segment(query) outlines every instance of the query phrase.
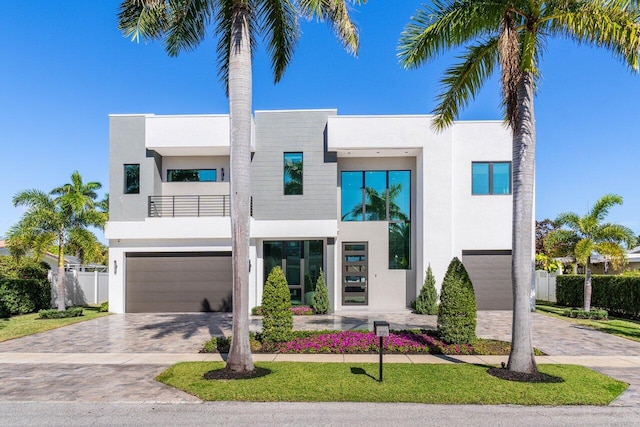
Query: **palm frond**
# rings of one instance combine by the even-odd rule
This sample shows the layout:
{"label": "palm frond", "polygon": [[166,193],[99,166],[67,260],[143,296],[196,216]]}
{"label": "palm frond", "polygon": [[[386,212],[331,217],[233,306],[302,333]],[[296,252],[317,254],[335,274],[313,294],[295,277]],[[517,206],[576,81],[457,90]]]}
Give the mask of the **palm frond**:
{"label": "palm frond", "polygon": [[176,56],[183,51],[191,51],[195,49],[205,37],[207,28],[214,10],[214,0],[169,0],[169,9],[167,29],[166,30],[167,36],[165,45],[167,53],[171,56]]}
{"label": "palm frond", "polygon": [[118,27],[126,37],[130,37],[132,41],[138,42],[142,39],[158,39],[163,37],[169,21],[168,17],[166,0],[124,0],[119,7],[118,18]]}
{"label": "palm frond", "polygon": [[567,2],[552,2],[546,13],[545,19],[549,20],[547,27],[551,34],[566,36],[573,39],[579,43],[586,43],[598,47],[604,47],[629,66],[633,71],[638,71],[639,67],[640,37],[640,12],[637,7],[638,2],[630,2],[619,0],[605,0],[575,1]]}
{"label": "palm frond", "polygon": [[442,130],[448,126],[458,117],[460,110],[473,100],[483,85],[492,73],[498,60],[498,49],[499,39],[495,37],[482,43],[470,46],[466,50],[465,55],[460,58],[464,61],[446,70],[444,78],[440,81],[444,92],[437,97],[438,103],[434,111],[435,115],[433,125],[436,130]]}
{"label": "palm frond", "polygon": [[53,208],[54,202],[52,198],[46,193],[36,189],[30,189],[19,192],[15,195],[12,201],[15,207],[21,206],[25,206],[31,208],[39,206],[44,207]]}
{"label": "palm frond", "polygon": [[[300,14],[310,19],[316,19],[322,22],[327,22],[333,29],[338,38],[342,43],[344,48],[349,52],[357,55],[359,48],[359,37],[357,28],[351,19],[349,11],[349,6],[345,0],[299,0],[298,3]],[[367,0],[359,0],[351,2],[359,5],[365,3]]]}
{"label": "palm frond", "polygon": [[581,240],[576,244],[575,249],[575,254],[576,260],[582,264],[586,264],[589,258],[592,254],[594,252],[595,244],[592,239],[586,238]]}
{"label": "palm frond", "polygon": [[624,249],[619,245],[613,242],[606,242],[600,242],[594,245],[594,250],[598,253],[603,256],[612,263],[613,268],[617,270],[626,263],[627,258]]}
{"label": "palm frond", "polygon": [[500,2],[484,0],[477,1],[469,0],[456,0],[447,2],[438,0],[433,2],[433,6],[425,6],[417,11],[401,34],[398,55],[401,65],[406,68],[415,68],[449,50],[460,46],[479,37],[493,37],[498,34],[506,6]]}
{"label": "palm frond", "polygon": [[267,47],[274,75],[274,81],[277,83],[282,77],[286,68],[292,59],[294,50],[300,35],[297,10],[291,0],[265,0],[260,3],[258,14],[258,20],[262,22],[261,31],[267,40]]}
{"label": "palm frond", "polygon": [[617,224],[607,223],[601,225],[595,234],[595,237],[600,240],[606,240],[604,241],[614,242],[618,245],[622,243],[626,245],[627,248],[632,248],[636,242],[636,237],[634,232],[629,227]]}
{"label": "palm frond", "polygon": [[591,210],[589,211],[588,216],[594,218],[597,222],[601,222],[608,214],[611,208],[616,205],[622,205],[623,201],[622,197],[618,195],[614,194],[606,194],[595,202],[595,203]]}
{"label": "palm frond", "polygon": [[566,212],[558,215],[555,221],[558,225],[563,226],[567,226],[577,231],[581,232],[580,217],[576,214],[572,212]]}
{"label": "palm frond", "polygon": [[79,257],[82,263],[89,262],[93,262],[100,259],[102,255],[102,247],[94,234],[88,230],[83,228],[72,228],[69,232],[68,238],[66,245],[73,249],[75,255]]}

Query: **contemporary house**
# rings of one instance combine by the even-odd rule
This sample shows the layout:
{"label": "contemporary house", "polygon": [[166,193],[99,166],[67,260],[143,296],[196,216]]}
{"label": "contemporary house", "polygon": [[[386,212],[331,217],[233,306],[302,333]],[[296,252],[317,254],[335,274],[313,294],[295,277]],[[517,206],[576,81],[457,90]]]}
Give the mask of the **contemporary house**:
{"label": "contemporary house", "polygon": [[[332,311],[389,311],[406,309],[419,292],[429,263],[439,285],[453,256],[462,259],[474,284],[479,309],[511,309],[511,133],[500,121],[458,122],[440,134],[431,129],[431,116],[339,116],[335,110],[255,111],[252,136],[251,186],[250,307],[260,304],[264,280],[276,264],[284,268],[294,304],[308,301],[321,270],[325,272]],[[229,212],[230,175],[229,115],[162,116],[150,115],[111,115],[110,120],[110,219],[105,229],[110,249],[109,298],[111,312],[184,312],[229,310],[231,295],[231,234]]]}

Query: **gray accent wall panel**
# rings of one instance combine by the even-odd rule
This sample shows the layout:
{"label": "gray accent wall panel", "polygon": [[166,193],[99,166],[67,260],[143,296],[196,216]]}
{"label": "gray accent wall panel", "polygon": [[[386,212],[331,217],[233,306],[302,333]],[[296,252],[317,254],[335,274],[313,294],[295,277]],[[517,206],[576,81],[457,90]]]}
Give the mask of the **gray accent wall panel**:
{"label": "gray accent wall panel", "polygon": [[[157,164],[162,159],[155,152],[147,152],[145,145],[145,123],[146,117],[142,115],[134,115],[130,116],[110,116],[110,153],[109,187],[110,197],[109,216],[110,221],[142,221],[147,217],[148,205],[148,196],[161,194],[161,183],[160,174]],[[124,164],[140,164],[140,194],[124,194]]]}
{"label": "gray accent wall panel", "polygon": [[[297,111],[255,112],[256,132],[256,149],[252,160],[251,177],[253,200],[253,217],[258,220],[313,220],[336,219],[337,205],[337,164],[328,158],[325,162],[325,136],[328,117],[338,114],[334,109],[315,111]],[[285,152],[303,152],[303,195],[284,195],[283,172],[283,156]]]}

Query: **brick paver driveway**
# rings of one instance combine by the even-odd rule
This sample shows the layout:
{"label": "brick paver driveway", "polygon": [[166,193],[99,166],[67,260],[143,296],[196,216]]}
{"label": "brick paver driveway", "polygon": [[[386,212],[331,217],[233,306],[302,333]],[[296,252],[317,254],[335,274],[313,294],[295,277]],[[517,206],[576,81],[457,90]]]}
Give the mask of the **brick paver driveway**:
{"label": "brick paver driveway", "polygon": [[[103,358],[105,353],[196,353],[210,336],[231,334],[231,314],[209,313],[179,314],[129,314],[108,316],[0,344],[0,353],[49,353],[98,354]],[[74,363],[72,354],[69,363],[44,364],[16,363],[0,363],[0,401],[113,401],[176,402],[195,401],[195,398],[153,381],[153,377],[169,365],[156,364],[124,365],[113,364],[107,365]],[[559,356],[640,356],[640,343],[627,340],[578,326],[561,320],[533,313],[532,320],[534,345],[548,355]],[[371,329],[373,320],[388,320],[393,329],[420,328],[436,328],[436,316],[420,316],[406,312],[399,313],[359,314],[349,313],[321,316],[298,316],[294,318],[296,329]],[[480,311],[478,315],[477,336],[510,341],[511,311]],[[630,362],[630,367],[597,367],[600,371],[629,382],[632,386],[617,403],[621,405],[640,405],[640,366]],[[252,318],[250,330],[260,330],[260,318]]]}

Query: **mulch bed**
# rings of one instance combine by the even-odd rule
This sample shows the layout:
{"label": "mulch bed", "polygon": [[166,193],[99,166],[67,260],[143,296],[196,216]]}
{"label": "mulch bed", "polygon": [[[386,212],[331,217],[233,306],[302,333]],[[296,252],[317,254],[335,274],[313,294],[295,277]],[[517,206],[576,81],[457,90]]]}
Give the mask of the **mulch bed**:
{"label": "mulch bed", "polygon": [[244,371],[236,372],[226,369],[227,368],[218,369],[206,372],[203,376],[204,379],[211,380],[234,380],[249,379],[261,377],[265,376],[271,373],[271,370],[259,367],[255,367],[254,371]]}
{"label": "mulch bed", "polygon": [[538,372],[531,374],[517,372],[511,371],[505,368],[489,368],[487,372],[491,375],[498,378],[511,381],[534,383],[560,383],[565,381],[562,378],[553,376]]}

